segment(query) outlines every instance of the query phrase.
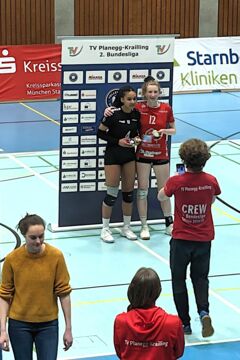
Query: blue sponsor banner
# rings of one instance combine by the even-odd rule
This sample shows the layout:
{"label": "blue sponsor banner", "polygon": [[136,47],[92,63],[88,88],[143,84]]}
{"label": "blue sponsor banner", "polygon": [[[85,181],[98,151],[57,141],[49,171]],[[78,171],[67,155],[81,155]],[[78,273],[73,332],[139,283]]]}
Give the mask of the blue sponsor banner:
{"label": "blue sponsor banner", "polygon": [[[63,40],[62,47],[62,80],[61,103],[60,159],[59,184],[59,227],[101,224],[101,205],[106,191],[104,171],[104,158],[105,142],[97,138],[96,133],[105,108],[111,105],[119,88],[129,83],[136,89],[138,100],[142,100],[141,89],[145,76],[152,75],[161,83],[162,95],[162,101],[172,103],[173,65],[173,52],[174,38],[142,36],[140,37],[124,37],[74,38]],[[159,204],[156,198],[157,192],[156,181],[151,175],[149,195],[149,219],[160,219],[162,215]],[[122,222],[121,196],[119,196],[117,203],[113,209],[111,223]],[[134,207],[132,220],[139,220],[135,205]]]}

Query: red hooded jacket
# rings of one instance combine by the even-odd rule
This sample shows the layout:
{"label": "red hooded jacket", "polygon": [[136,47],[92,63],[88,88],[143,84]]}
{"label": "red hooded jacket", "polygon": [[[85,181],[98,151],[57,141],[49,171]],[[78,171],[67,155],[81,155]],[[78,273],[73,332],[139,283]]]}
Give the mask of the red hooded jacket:
{"label": "red hooded jacket", "polygon": [[124,312],[116,316],[114,324],[114,344],[117,355],[122,360],[175,360],[183,355],[184,349],[184,335],[181,321],[177,316],[168,314],[162,309],[156,306],[146,309],[133,309],[126,313]]}

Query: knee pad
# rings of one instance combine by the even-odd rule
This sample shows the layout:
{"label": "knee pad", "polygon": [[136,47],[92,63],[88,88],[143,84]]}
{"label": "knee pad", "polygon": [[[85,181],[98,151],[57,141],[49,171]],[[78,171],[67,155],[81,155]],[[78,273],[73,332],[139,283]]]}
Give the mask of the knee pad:
{"label": "knee pad", "polygon": [[147,198],[148,192],[148,188],[147,190],[143,189],[138,189],[137,191],[137,195],[138,199],[143,200]]}
{"label": "knee pad", "polygon": [[111,207],[114,206],[115,203],[117,199],[119,189],[117,188],[119,187],[113,187],[107,186],[107,193],[104,199],[104,202],[106,205]]}
{"label": "knee pad", "polygon": [[133,191],[129,192],[122,192],[122,198],[124,202],[128,203],[132,203],[133,201]]}

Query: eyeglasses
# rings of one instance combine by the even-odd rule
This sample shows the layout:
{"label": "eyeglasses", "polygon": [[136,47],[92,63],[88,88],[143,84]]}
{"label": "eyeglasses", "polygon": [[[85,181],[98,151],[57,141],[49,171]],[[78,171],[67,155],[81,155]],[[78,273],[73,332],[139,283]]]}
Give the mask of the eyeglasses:
{"label": "eyeglasses", "polygon": [[44,237],[44,233],[43,233],[38,236],[34,235],[27,235],[28,238],[32,240],[37,240],[39,238],[41,241]]}

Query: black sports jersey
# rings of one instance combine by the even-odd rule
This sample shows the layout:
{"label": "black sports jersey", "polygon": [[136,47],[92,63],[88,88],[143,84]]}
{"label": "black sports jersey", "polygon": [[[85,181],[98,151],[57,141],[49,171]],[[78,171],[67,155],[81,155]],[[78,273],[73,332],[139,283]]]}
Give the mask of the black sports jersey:
{"label": "black sports jersey", "polygon": [[114,110],[114,114],[108,117],[103,117],[102,124],[108,128],[106,139],[107,141],[107,137],[111,138],[116,139],[116,142],[112,141],[108,141],[107,147],[112,146],[118,146],[118,140],[125,137],[132,138],[136,137],[139,133],[140,123],[140,114],[135,108],[129,113],[124,112],[121,108]]}

